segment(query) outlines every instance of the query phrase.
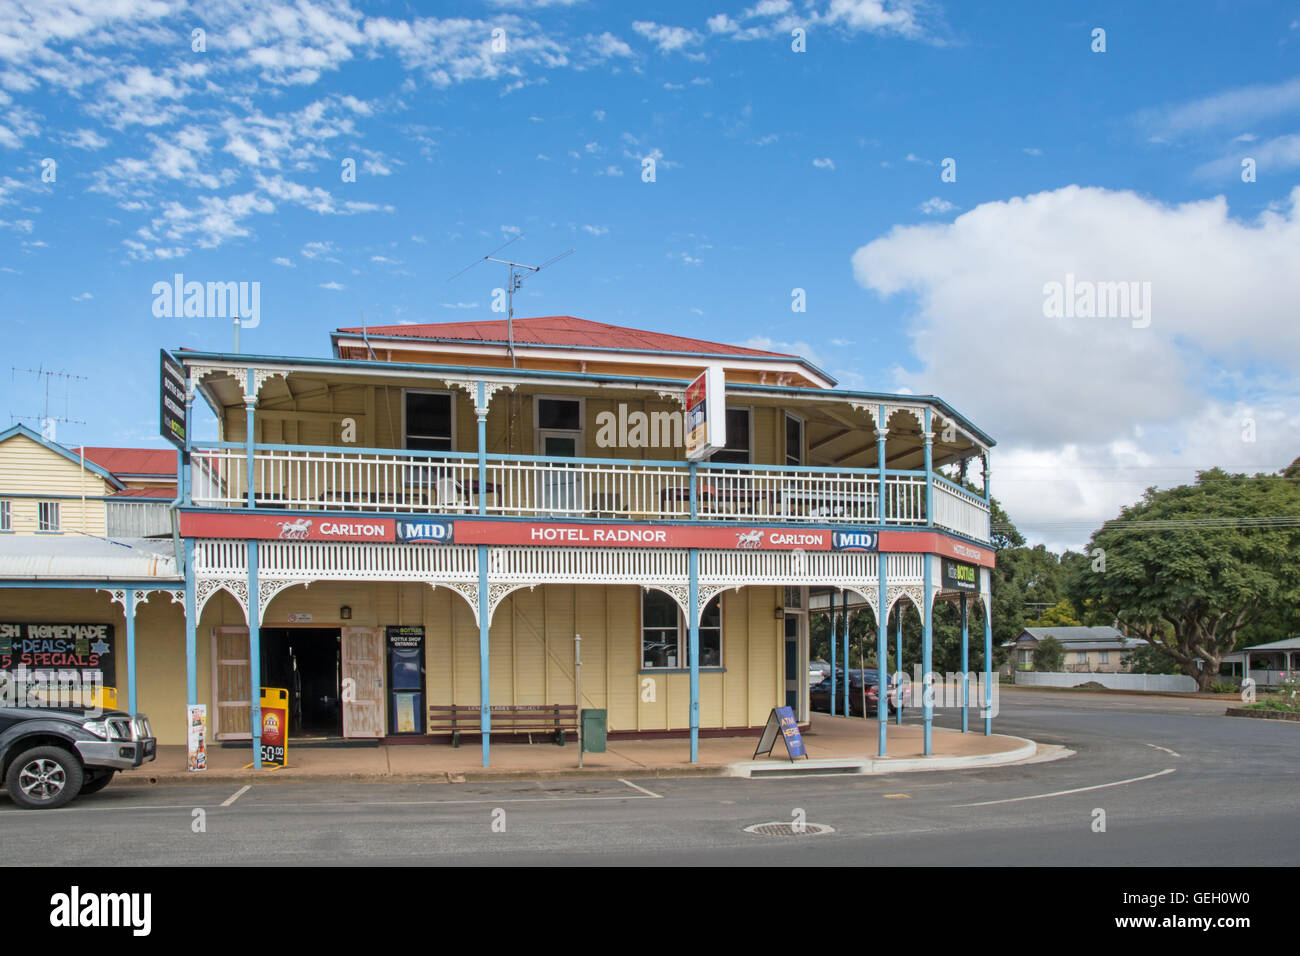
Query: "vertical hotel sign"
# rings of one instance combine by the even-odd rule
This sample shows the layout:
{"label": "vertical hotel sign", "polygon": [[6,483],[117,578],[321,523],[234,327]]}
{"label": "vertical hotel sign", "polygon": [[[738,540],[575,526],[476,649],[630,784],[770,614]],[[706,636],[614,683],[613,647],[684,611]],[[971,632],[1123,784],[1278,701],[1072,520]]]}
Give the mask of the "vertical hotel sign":
{"label": "vertical hotel sign", "polygon": [[160,427],[162,436],[182,451],[186,445],[186,378],[184,368],[169,355],[166,350],[160,350]]}
{"label": "vertical hotel sign", "polygon": [[686,456],[690,461],[705,458],[726,445],[725,374],[722,366],[710,366],[687,387],[685,395],[685,436]]}

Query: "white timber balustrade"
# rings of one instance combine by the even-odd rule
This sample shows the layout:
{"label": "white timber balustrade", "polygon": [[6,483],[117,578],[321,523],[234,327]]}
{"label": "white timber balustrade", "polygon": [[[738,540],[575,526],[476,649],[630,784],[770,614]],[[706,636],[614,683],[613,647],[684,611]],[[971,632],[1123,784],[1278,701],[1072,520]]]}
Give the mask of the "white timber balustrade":
{"label": "white timber balustrade", "polygon": [[[879,470],[702,464],[693,473],[686,463],[599,459],[551,459],[532,456],[487,456],[484,477],[480,479],[477,456],[377,449],[309,449],[257,445],[252,456],[253,500],[258,508],[466,515],[484,514],[502,517],[590,518],[612,520],[691,520],[694,499],[694,520],[926,527],[926,479],[923,472],[885,471],[883,495]],[[193,496],[197,506],[243,508],[248,505],[248,457],[246,447],[231,442],[197,445],[193,455]],[[989,508],[983,499],[936,475],[933,480],[933,525],[982,541],[989,540]]]}

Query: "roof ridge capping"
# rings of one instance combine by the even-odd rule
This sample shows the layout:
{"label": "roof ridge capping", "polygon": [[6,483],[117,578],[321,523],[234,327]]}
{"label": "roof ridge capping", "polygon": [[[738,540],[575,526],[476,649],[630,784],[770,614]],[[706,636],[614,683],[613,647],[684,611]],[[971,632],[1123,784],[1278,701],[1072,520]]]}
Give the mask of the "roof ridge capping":
{"label": "roof ridge capping", "polygon": [[[724,343],[671,333],[658,332],[585,319],[569,315],[519,317],[512,319],[515,347],[551,347],[562,346],[613,349],[631,351],[663,351],[703,355],[734,355],[738,357],[773,358],[798,361],[812,368],[817,368],[803,356]],[[508,342],[505,318],[437,323],[416,323],[394,325],[339,327],[334,334],[358,335],[499,345]]]}

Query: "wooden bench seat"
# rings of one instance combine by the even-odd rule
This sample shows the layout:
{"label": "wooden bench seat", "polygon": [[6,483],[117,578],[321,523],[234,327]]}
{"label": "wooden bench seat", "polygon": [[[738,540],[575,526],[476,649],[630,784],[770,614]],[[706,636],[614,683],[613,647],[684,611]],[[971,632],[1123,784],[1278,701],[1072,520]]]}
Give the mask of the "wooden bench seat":
{"label": "wooden bench seat", "polygon": [[[491,734],[527,735],[531,744],[533,735],[549,735],[556,745],[563,746],[565,742],[565,733],[577,733],[579,716],[576,704],[546,704],[542,705],[491,705]],[[476,705],[429,705],[428,733],[450,733],[452,746],[458,748],[461,734],[481,735],[480,720],[480,707]]]}

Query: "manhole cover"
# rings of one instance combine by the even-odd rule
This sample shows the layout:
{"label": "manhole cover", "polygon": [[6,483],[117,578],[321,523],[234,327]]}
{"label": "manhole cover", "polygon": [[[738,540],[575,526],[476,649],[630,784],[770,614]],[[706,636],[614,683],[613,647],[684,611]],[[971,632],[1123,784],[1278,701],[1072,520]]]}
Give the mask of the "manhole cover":
{"label": "manhole cover", "polygon": [[815,823],[775,822],[767,823],[755,824],[745,827],[744,831],[748,833],[767,836],[799,836],[816,835],[834,832],[833,826]]}

